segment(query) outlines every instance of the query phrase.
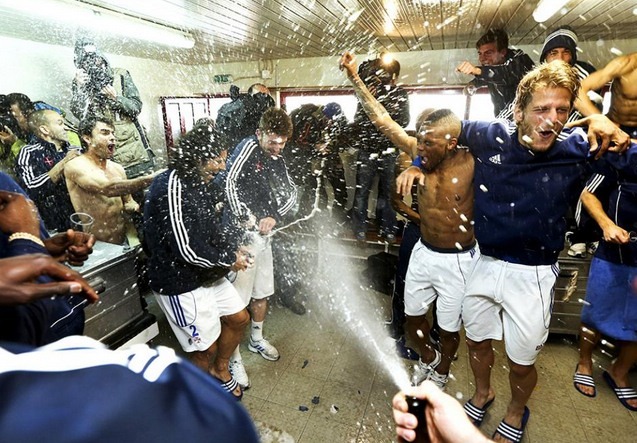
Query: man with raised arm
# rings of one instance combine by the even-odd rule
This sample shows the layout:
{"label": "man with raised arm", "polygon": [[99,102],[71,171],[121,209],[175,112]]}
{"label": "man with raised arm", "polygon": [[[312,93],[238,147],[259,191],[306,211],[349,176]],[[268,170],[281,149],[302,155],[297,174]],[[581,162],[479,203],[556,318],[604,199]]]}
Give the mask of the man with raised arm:
{"label": "man with raised arm", "polygon": [[469,61],[465,61],[459,64],[456,70],[461,73],[475,76],[470,84],[476,87],[487,86],[494,108],[494,114],[496,118],[513,119],[513,104],[518,83],[525,74],[533,68],[534,64],[530,57],[520,49],[509,48],[508,34],[502,29],[489,29],[476,43],[479,61],[479,65],[475,65]]}
{"label": "man with raised arm", "polygon": [[[460,121],[451,111],[444,109],[431,112],[419,128],[416,137],[409,136],[368,90],[358,75],[352,54],[345,53],[341,59],[341,67],[345,69],[364,109],[372,122],[395,145],[415,159],[420,158],[424,178],[418,188],[418,208],[420,216],[420,240],[413,249],[405,279],[405,312],[407,316],[407,330],[413,340],[417,343],[421,358],[414,371],[413,380],[417,385],[429,377],[442,388],[447,383],[451,361],[458,347],[461,324],[461,308],[465,281],[477,250],[471,222],[473,218],[473,185],[474,159],[467,149],[458,146],[458,138],[460,131]],[[428,341],[430,326],[425,316],[428,310],[436,298],[438,321],[440,325],[441,353],[431,347]]]}
{"label": "man with raised arm", "polygon": [[139,204],[129,195],[150,185],[154,175],[147,175],[127,180],[124,168],[111,160],[116,148],[115,128],[111,120],[103,117],[90,117],[81,121],[79,127],[79,134],[86,148],[86,153],[68,162],[65,167],[66,182],[75,211],[90,214],[95,221],[90,231],[99,240],[116,244],[123,244],[127,242],[124,212],[140,212]]}
{"label": "man with raised arm", "polygon": [[[477,426],[481,425],[488,408],[495,399],[495,391],[491,385],[490,376],[494,361],[492,339],[501,340],[504,333],[509,369],[511,397],[505,416],[494,434],[494,441],[521,442],[530,414],[526,404],[537,382],[537,373],[534,363],[548,335],[553,288],[558,271],[557,258],[564,245],[565,224],[564,215],[570,202],[577,198],[583,186],[582,180],[587,174],[587,164],[598,147],[597,135],[602,137],[602,148],[597,156],[608,148],[611,140],[618,142],[613,150],[624,150],[629,140],[605,117],[597,116],[575,122],[589,124],[589,138],[580,129],[562,131],[579,89],[579,80],[575,72],[563,61],[541,65],[524,76],[517,90],[514,110],[515,122],[496,121],[490,122],[463,121],[457,136],[457,144],[468,146],[475,159],[474,195],[475,199],[475,232],[482,251],[467,278],[462,310],[476,390],[464,409]],[[366,101],[365,110],[382,118],[384,114],[361,90],[360,84],[353,79],[359,99]],[[405,144],[398,131],[388,123],[377,119],[402,149]],[[417,171],[421,184],[427,185],[427,169]],[[341,65],[347,67],[353,57],[346,53],[341,59]],[[431,158],[419,156],[417,163],[431,164]],[[457,177],[448,177],[453,183]]]}
{"label": "man with raised arm", "polygon": [[612,60],[603,68],[594,72],[582,81],[581,88],[575,106],[582,115],[587,116],[600,113],[600,111],[588,96],[589,92],[600,89],[605,86],[608,82],[612,82],[611,87],[611,101],[607,116],[612,121],[617,124],[632,138],[637,138],[637,52],[618,57]]}

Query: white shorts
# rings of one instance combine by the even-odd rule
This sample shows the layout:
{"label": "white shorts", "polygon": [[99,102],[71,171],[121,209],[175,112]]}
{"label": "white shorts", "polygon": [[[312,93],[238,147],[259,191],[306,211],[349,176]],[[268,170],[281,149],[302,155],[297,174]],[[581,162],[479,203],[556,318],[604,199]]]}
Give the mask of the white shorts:
{"label": "white shorts", "polygon": [[478,246],[464,252],[438,252],[425,245],[421,240],[416,243],[412,251],[406,276],[404,296],[405,304],[405,314],[409,316],[424,316],[433,302],[437,299],[436,311],[438,323],[443,330],[450,332],[458,332],[461,328],[461,315],[462,301],[464,296],[466,280],[479,253]]}
{"label": "white shorts", "polygon": [[272,251],[270,238],[263,238],[247,247],[254,257],[254,264],[249,268],[244,271],[239,271],[233,285],[247,306],[252,298],[259,300],[271,296],[274,292],[274,276]]}
{"label": "white shorts", "polygon": [[217,340],[221,332],[221,324],[220,317],[235,314],[243,310],[246,306],[233,286],[225,277],[217,280],[208,287],[201,287],[186,293],[175,295],[165,295],[153,292],[158,304],[166,316],[174,333],[185,352],[205,351]]}
{"label": "white shorts", "polygon": [[467,337],[473,341],[480,342],[489,339],[501,340],[504,331],[505,347],[508,357],[514,362],[521,365],[533,365],[547,338],[553,301],[553,289],[559,270],[557,263],[553,265],[531,266],[511,263],[483,255],[477,261],[467,283],[462,315]]}

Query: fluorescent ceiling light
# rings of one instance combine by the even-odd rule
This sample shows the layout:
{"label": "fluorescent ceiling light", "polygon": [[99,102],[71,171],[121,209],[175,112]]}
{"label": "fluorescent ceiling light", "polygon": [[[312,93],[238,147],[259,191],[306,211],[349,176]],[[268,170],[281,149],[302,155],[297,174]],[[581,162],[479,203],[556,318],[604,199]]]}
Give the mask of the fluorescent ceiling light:
{"label": "fluorescent ceiling light", "polygon": [[0,7],[20,12],[29,16],[59,23],[87,31],[107,35],[117,35],[128,38],[143,40],[168,46],[189,49],[193,47],[195,42],[191,37],[182,31],[148,21],[89,5],[76,2],[47,0],[0,0]]}
{"label": "fluorescent ceiling light", "polygon": [[383,5],[387,14],[385,19],[384,26],[384,32],[389,33],[394,30],[394,21],[398,15],[398,7],[395,0],[384,0]]}
{"label": "fluorescent ceiling light", "polygon": [[536,8],[533,13],[533,17],[536,22],[541,23],[545,22],[567,4],[569,0],[540,0]]}

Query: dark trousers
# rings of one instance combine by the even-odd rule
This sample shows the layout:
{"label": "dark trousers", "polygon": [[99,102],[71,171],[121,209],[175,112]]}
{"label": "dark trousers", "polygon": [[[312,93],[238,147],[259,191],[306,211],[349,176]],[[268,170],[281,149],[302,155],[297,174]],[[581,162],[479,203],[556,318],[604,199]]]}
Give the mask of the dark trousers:
{"label": "dark trousers", "polygon": [[396,214],[391,205],[392,187],[392,182],[395,178],[396,153],[380,155],[376,158],[370,158],[370,152],[361,150],[358,152],[356,186],[353,213],[353,226],[355,234],[367,232],[367,213],[369,196],[375,175],[379,175],[378,198],[377,205],[378,209],[377,216],[381,218],[377,221],[382,233],[395,235],[396,225]]}
{"label": "dark trousers", "polygon": [[420,230],[418,225],[412,222],[407,222],[403,231],[402,239],[399,250],[394,289],[392,296],[392,318],[390,326],[390,333],[392,337],[397,339],[404,334],[405,313],[404,310],[404,301],[405,279],[412,251],[414,246],[420,240]]}

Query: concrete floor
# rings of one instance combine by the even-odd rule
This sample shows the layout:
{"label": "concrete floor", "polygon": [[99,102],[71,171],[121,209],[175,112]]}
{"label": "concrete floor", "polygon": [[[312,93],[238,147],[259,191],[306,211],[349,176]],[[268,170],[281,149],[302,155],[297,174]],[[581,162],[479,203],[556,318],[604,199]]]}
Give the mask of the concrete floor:
{"label": "concrete floor", "polygon": [[[350,327],[355,321],[344,321],[333,309],[341,305],[325,302],[326,291],[342,300],[351,299],[355,306],[363,304],[371,306],[376,318],[364,320],[380,323],[388,316],[390,299],[387,295],[365,288],[365,283],[347,278],[353,286],[343,291],[307,288],[309,313],[299,317],[284,308],[271,303],[263,334],[280,350],[281,360],[272,363],[247,350],[247,336],[242,345],[242,356],[253,386],[245,392],[243,403],[253,418],[286,431],[300,443],[351,442],[394,442],[394,427],[391,418],[391,399],[398,389],[380,361],[367,350],[360,338],[359,326]],[[523,442],[597,443],[637,441],[637,414],[630,412],[621,405],[601,377],[602,368],[610,363],[609,357],[598,352],[595,378],[598,388],[597,398],[586,398],[573,388],[572,375],[578,356],[576,337],[571,336],[552,336],[538,358],[539,383],[529,402],[531,416]],[[493,372],[493,382],[497,397],[482,426],[482,431],[490,436],[504,414],[509,397],[506,361],[502,343],[495,343],[496,363]],[[463,402],[472,395],[472,378],[466,347],[462,342],[458,360],[453,363],[447,392]],[[356,246],[347,246],[349,257],[341,257],[338,265],[342,275],[318,265],[314,274],[330,273],[335,279],[359,275],[364,257],[378,248],[354,250]],[[160,334],[152,344],[169,346],[181,351],[169,327],[151,297],[147,297],[151,311],[159,317]],[[370,330],[381,331],[383,326],[376,323]],[[632,373],[633,385],[637,387],[637,375]],[[406,369],[411,362],[401,360]],[[342,268],[344,262],[350,263],[349,268]],[[331,263],[336,259],[332,256],[326,260]],[[380,332],[379,342],[385,339]]]}

